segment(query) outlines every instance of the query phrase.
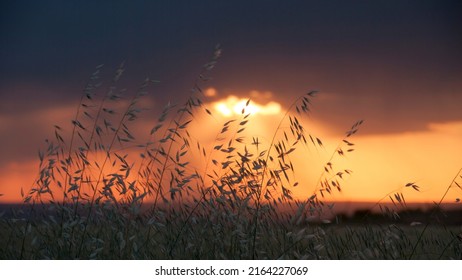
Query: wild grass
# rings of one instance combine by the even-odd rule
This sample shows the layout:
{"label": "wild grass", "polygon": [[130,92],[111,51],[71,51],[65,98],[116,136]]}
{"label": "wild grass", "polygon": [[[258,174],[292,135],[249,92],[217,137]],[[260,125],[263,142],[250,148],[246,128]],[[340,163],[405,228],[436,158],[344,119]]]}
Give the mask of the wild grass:
{"label": "wild grass", "polygon": [[[136,136],[134,125],[143,111],[142,104],[146,95],[156,81],[146,78],[132,95],[118,85],[125,69],[123,63],[116,71],[108,86],[104,86],[100,78],[102,66],[96,67],[85,88],[69,130],[56,125],[54,137],[39,154],[39,172],[30,191],[21,189],[24,203],[1,218],[0,243],[0,258],[5,259],[361,259],[462,258],[462,246],[460,228],[427,225],[423,228],[391,225],[367,225],[356,227],[323,221],[319,224],[307,223],[312,217],[322,217],[327,206],[323,199],[335,192],[341,191],[344,177],[350,175],[351,171],[336,169],[336,159],[354,151],[352,138],[364,122],[358,121],[348,130],[325,164],[316,185],[308,186],[310,191],[306,198],[301,200],[293,197],[292,188],[299,185],[295,175],[296,165],[291,158],[293,154],[303,152],[302,145],[322,149],[323,141],[305,129],[303,119],[308,119],[317,91],[310,91],[294,101],[281,119],[268,143],[248,133],[253,116],[243,108],[240,116],[227,121],[218,129],[212,146],[201,143],[190,128],[192,124],[201,122],[199,114],[214,118],[214,114],[203,102],[202,89],[221,54],[221,49],[217,47],[212,58],[205,64],[193,85],[191,94],[183,104],[167,104],[146,135]],[[405,205],[404,197],[401,192],[387,195],[394,204]],[[460,171],[448,187],[459,187]],[[397,212],[389,208],[383,208],[383,212],[396,216]],[[418,190],[418,186],[411,183],[405,186]]]}

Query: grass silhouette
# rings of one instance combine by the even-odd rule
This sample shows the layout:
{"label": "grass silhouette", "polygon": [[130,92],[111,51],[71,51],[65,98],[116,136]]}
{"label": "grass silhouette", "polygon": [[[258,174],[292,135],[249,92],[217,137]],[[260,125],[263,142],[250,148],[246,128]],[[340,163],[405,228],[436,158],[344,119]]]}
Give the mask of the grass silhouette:
{"label": "grass silhouette", "polygon": [[[339,224],[309,224],[310,217],[321,217],[326,208],[324,198],[342,189],[342,180],[352,171],[336,169],[335,159],[353,151],[354,144],[351,139],[364,121],[358,121],[349,129],[332,153],[310,194],[303,200],[293,198],[291,188],[299,185],[294,171],[297,167],[291,159],[292,155],[300,152],[299,146],[323,147],[323,141],[306,130],[301,119],[308,117],[316,91],[310,91],[294,101],[274,129],[271,141],[266,145],[257,137],[245,135],[253,116],[246,110],[252,100],[248,100],[240,115],[225,122],[217,131],[213,144],[207,147],[196,139],[190,128],[191,124],[200,121],[196,116],[202,113],[213,119],[214,115],[202,100],[202,88],[222,53],[218,45],[210,61],[205,64],[193,85],[191,94],[182,105],[167,104],[144,140],[140,142],[133,132],[133,126],[142,111],[140,105],[154,80],[146,78],[132,96],[117,86],[125,69],[123,63],[116,71],[109,85],[105,89],[100,79],[101,66],[96,67],[85,88],[74,117],[69,135],[60,126],[55,126],[54,140],[46,140],[47,147],[39,153],[39,171],[31,190],[20,190],[25,203],[0,219],[0,258],[7,259],[356,259],[462,258],[462,244],[457,229],[437,227],[427,224],[424,228],[374,224],[355,227]],[[389,196],[393,203],[405,205],[404,195],[398,192]],[[459,186],[457,182],[461,176],[459,172],[449,187]],[[417,185],[410,183],[406,186],[419,190]],[[193,164],[202,160],[201,168]]]}

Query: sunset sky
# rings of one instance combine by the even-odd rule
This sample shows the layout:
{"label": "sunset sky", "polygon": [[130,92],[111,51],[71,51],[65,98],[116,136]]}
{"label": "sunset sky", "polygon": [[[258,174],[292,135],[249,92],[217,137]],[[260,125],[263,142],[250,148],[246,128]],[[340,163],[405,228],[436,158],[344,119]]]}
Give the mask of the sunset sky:
{"label": "sunset sky", "polygon": [[[205,87],[207,105],[225,120],[233,115],[234,106],[241,100],[251,99],[255,110],[254,126],[251,131],[262,137],[271,137],[275,125],[295,99],[311,90],[319,90],[306,125],[325,142],[325,150],[307,150],[306,155],[298,159],[300,176],[306,181],[306,187],[293,190],[300,198],[310,193],[310,184],[315,183],[324,163],[351,125],[362,118],[365,122],[353,139],[356,151],[339,160],[338,164],[354,171],[345,181],[343,193],[333,195],[334,200],[355,201],[375,201],[413,181],[422,188],[420,193],[403,188],[404,195],[411,201],[425,202],[438,201],[462,165],[462,1],[157,1],[3,1],[0,5],[0,26],[2,37],[0,47],[0,195],[0,203],[18,201],[21,186],[28,190],[37,171],[38,148],[43,147],[45,137],[53,137],[53,124],[69,124],[74,113],[87,79],[97,65],[104,64],[103,72],[108,79],[119,64],[125,60],[126,72],[122,80],[128,89],[135,89],[146,76],[161,81],[151,89],[145,105],[151,109],[143,115],[143,122],[156,119],[167,102],[184,103],[203,64],[208,61],[217,42],[222,46],[223,54],[211,75],[213,79]],[[462,196],[462,191],[453,187],[445,200],[451,203]]]}

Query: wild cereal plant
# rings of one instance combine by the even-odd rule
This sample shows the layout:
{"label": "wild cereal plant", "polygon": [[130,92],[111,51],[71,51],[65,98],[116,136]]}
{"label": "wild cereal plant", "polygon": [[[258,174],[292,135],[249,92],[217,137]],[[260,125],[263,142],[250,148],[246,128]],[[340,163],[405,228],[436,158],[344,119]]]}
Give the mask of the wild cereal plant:
{"label": "wild cereal plant", "polygon": [[341,189],[342,178],[352,171],[335,169],[335,158],[353,151],[351,139],[363,121],[356,122],[333,152],[310,196],[302,200],[293,197],[291,188],[304,183],[297,181],[295,174],[297,167],[292,158],[302,145],[323,148],[323,142],[304,128],[302,119],[308,115],[317,92],[311,91],[295,100],[285,112],[268,143],[248,133],[252,117],[247,108],[252,100],[248,100],[239,117],[226,121],[217,131],[214,142],[210,147],[198,141],[190,128],[192,123],[201,121],[200,114],[215,118],[202,100],[202,84],[210,80],[209,75],[221,54],[221,49],[217,47],[210,61],[206,63],[194,84],[190,95],[183,105],[167,104],[144,140],[140,141],[139,131],[134,128],[142,109],[140,105],[154,80],[146,78],[137,91],[132,94],[118,85],[124,71],[124,63],[117,69],[109,85],[103,86],[100,77],[102,65],[96,68],[85,88],[69,130],[60,126],[55,126],[54,140],[47,140],[46,150],[39,152],[40,171],[31,189],[23,194],[24,206],[10,218],[1,220],[7,230],[2,230],[2,258],[21,259],[155,259],[159,258],[184,259],[223,259],[325,258],[336,256],[329,251],[328,239],[322,227],[310,226],[305,223],[307,217],[320,214],[324,209],[323,197]]}

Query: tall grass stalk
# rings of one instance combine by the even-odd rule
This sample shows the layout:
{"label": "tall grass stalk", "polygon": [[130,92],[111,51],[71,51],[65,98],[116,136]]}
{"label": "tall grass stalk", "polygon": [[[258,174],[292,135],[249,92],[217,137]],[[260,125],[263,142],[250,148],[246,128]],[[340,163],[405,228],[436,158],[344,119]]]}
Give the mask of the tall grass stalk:
{"label": "tall grass stalk", "polygon": [[[446,189],[444,193],[436,205],[431,214],[431,215],[435,215],[436,211],[440,211],[440,208],[443,201],[446,197],[449,191],[452,187],[457,186],[461,189],[460,185],[458,185],[456,181],[460,175],[461,179],[462,178],[461,173],[462,175],[462,168],[460,168]],[[422,230],[419,235],[416,242],[415,243],[409,256],[409,259],[412,259],[415,255],[417,247],[421,244],[422,239],[430,224],[431,223],[427,222]],[[447,248],[447,246],[446,246],[441,253],[440,257],[444,252]]]}

